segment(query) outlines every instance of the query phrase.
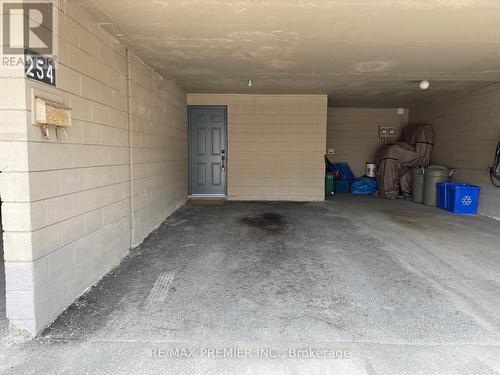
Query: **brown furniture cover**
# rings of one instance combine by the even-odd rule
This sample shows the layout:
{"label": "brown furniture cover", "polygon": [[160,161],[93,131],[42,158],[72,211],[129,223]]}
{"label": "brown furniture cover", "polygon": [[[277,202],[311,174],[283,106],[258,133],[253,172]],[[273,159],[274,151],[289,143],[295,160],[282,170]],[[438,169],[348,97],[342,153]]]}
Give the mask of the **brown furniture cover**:
{"label": "brown furniture cover", "polygon": [[381,146],[376,155],[375,160],[377,167],[377,180],[379,187],[379,194],[388,199],[396,199],[401,193],[411,194],[412,188],[412,179],[411,168],[420,166],[425,167],[430,166],[434,137],[434,131],[431,125],[409,125],[402,129],[400,142],[385,144]]}

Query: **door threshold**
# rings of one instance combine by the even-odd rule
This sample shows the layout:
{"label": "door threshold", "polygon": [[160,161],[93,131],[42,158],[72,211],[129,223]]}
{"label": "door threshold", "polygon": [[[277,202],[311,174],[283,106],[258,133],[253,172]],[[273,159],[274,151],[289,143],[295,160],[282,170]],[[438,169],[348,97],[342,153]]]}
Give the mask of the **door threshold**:
{"label": "door threshold", "polygon": [[188,196],[187,204],[200,205],[223,205],[226,200],[227,196],[223,195],[224,196],[204,195],[190,195],[192,196]]}
{"label": "door threshold", "polygon": [[191,195],[188,195],[188,199],[226,199],[227,197],[227,195],[223,194],[213,194],[209,195],[199,194],[195,194]]}

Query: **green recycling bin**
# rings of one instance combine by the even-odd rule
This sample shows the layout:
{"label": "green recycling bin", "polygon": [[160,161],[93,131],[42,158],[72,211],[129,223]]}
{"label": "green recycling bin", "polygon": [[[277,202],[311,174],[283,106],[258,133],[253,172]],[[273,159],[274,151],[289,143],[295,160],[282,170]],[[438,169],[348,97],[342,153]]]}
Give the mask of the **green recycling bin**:
{"label": "green recycling bin", "polygon": [[333,173],[328,173],[327,171],[325,181],[325,196],[328,197],[333,196],[335,193],[335,174]]}

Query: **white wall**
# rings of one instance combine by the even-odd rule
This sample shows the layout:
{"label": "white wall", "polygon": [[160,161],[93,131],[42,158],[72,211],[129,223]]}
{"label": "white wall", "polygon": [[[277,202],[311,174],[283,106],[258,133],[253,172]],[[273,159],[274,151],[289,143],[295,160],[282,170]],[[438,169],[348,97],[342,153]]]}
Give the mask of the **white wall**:
{"label": "white wall", "polygon": [[[126,48],[100,28],[90,16],[71,1],[59,13],[57,88],[22,79],[23,71],[2,71],[0,107],[0,151],[1,187],[7,283],[7,313],[11,324],[32,334],[38,333],[60,314],[72,301],[103,276],[127,254],[130,247],[138,244],[176,208],[183,204],[187,195],[187,136],[186,95],[178,85],[161,77],[134,56],[130,65],[130,84]],[[31,110],[34,95],[62,101],[73,109],[73,126],[67,129],[68,139],[58,139],[54,130],[50,130],[50,140],[45,139],[38,126],[32,125]]]}
{"label": "white wall", "polygon": [[327,141],[327,149],[333,148],[335,153],[329,156],[330,160],[336,162],[347,162],[357,177],[364,175],[366,171],[366,162],[374,161],[374,157],[377,150],[381,144],[381,140],[378,135],[380,126],[385,125],[390,125],[396,128],[395,140],[399,139],[399,132],[401,128],[408,124],[409,111],[405,108],[405,114],[400,116],[397,112],[397,108],[372,108],[350,107],[329,107],[328,112]]}
{"label": "white wall", "polygon": [[188,105],[228,105],[228,198],[232,200],[270,200],[313,201],[324,200],[324,177],[325,165],[324,161],[326,134],[327,97],[323,95],[273,95],[229,94],[188,94]]}
{"label": "white wall", "polygon": [[467,94],[452,98],[444,98],[440,101],[432,104],[414,108],[410,112],[410,122],[415,123],[428,123],[434,126],[436,133],[435,145],[433,153],[433,164],[449,166],[457,169],[458,173],[454,179],[458,181],[465,181],[482,187],[478,213],[500,219],[500,189],[492,186],[487,170],[493,160],[496,145],[500,140],[500,85],[496,84]]}

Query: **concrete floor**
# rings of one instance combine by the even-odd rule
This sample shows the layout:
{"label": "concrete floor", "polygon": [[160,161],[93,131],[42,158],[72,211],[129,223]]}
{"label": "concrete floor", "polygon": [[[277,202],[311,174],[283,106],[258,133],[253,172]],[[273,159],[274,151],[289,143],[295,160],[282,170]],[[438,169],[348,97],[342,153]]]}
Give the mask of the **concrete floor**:
{"label": "concrete floor", "polygon": [[[0,346],[0,372],[7,374],[67,373],[72,374],[355,374],[500,374],[500,223],[481,217],[461,217],[406,201],[389,201],[367,197],[339,196],[332,201],[321,203],[228,203],[218,206],[189,205],[181,209],[170,218],[114,271],[68,309],[38,340],[18,344],[7,337]],[[245,358],[207,358],[211,349],[249,350]],[[311,358],[309,348],[323,350],[330,359]],[[276,359],[255,358],[258,349],[267,349]],[[190,358],[172,358],[171,349],[179,349],[179,354]],[[292,358],[297,349],[305,349],[299,358]]]}

